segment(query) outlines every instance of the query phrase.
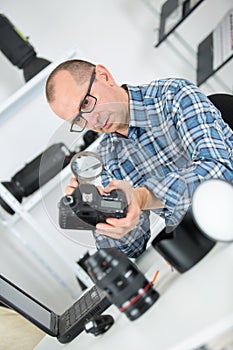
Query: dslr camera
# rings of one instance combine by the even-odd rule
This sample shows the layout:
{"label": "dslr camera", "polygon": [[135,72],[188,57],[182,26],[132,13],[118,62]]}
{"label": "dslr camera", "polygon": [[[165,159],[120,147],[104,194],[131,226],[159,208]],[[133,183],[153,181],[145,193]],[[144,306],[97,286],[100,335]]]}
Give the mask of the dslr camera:
{"label": "dslr camera", "polygon": [[120,190],[114,190],[107,194],[101,195],[95,185],[91,184],[80,184],[73,192],[71,195],[67,195],[61,198],[58,206],[59,210],[59,224],[61,228],[66,229],[93,230],[97,223],[102,222],[106,222],[106,219],[110,217],[115,218],[122,218],[126,216],[127,210],[127,201],[124,192]]}

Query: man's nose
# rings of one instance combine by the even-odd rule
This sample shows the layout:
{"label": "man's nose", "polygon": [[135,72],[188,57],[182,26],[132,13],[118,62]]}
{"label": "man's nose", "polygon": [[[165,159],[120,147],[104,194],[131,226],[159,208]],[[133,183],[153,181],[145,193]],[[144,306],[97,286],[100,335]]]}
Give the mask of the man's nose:
{"label": "man's nose", "polygon": [[86,115],[87,124],[88,122],[88,127],[97,127],[101,125],[101,123],[100,116],[98,112],[94,112],[94,111],[90,113],[89,113],[87,117]]}

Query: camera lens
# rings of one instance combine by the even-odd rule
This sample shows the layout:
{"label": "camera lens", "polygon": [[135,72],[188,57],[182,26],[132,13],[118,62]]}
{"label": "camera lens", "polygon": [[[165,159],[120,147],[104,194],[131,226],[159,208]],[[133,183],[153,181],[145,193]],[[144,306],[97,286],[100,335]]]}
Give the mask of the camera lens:
{"label": "camera lens", "polygon": [[159,296],[151,284],[133,262],[124,254],[116,248],[104,248],[106,249],[101,249],[85,261],[89,275],[98,286],[106,292],[111,302],[117,306],[121,312],[125,313],[130,320],[134,320],[139,317],[153,305]]}

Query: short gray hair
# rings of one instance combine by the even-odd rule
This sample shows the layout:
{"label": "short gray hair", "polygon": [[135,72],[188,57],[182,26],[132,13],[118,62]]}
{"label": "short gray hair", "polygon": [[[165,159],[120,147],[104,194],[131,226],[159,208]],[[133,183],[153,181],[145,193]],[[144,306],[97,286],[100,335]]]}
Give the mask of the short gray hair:
{"label": "short gray hair", "polygon": [[58,65],[50,74],[47,80],[45,89],[46,91],[46,97],[48,102],[50,103],[54,101],[55,99],[55,93],[54,78],[57,74],[58,72],[63,71],[68,71],[79,85],[83,84],[84,83],[89,79],[92,72],[95,67],[96,66],[92,63],[87,61],[76,59],[72,59],[74,60],[68,60]]}

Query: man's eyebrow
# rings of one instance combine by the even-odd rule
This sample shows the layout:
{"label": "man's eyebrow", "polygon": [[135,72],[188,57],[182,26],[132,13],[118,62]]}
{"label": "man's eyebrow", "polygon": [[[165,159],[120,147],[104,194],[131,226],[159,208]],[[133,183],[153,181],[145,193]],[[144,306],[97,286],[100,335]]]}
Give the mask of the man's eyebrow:
{"label": "man's eyebrow", "polygon": [[84,98],[80,104],[79,105],[77,111],[75,115],[69,118],[69,122],[72,123],[73,123],[80,113],[81,106],[83,102],[83,101],[85,98],[84,96]]}

